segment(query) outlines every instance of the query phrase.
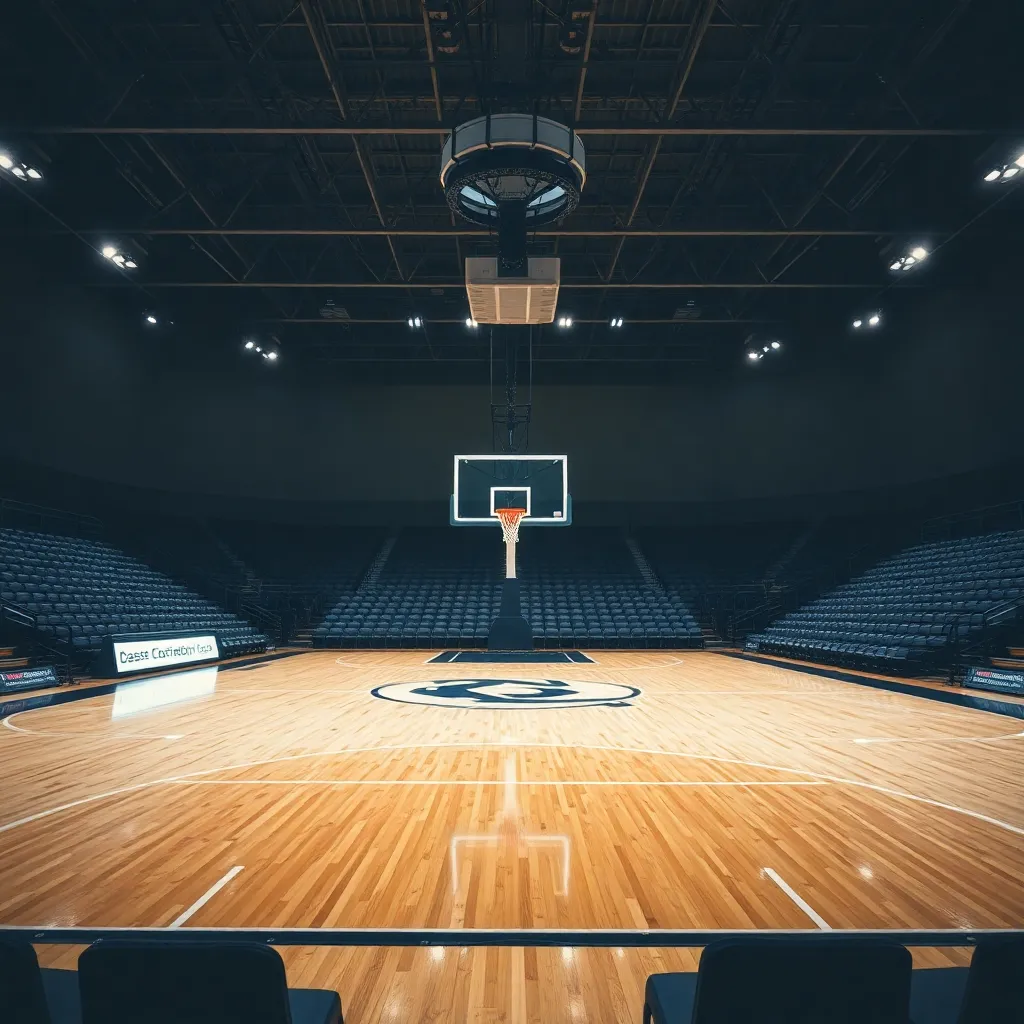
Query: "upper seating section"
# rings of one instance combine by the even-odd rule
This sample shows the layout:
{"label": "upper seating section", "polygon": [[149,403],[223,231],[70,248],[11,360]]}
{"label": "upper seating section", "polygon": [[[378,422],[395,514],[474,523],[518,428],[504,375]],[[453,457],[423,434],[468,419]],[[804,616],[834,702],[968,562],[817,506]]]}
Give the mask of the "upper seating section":
{"label": "upper seating section", "polygon": [[245,622],[107,543],[92,539],[5,528],[0,530],[0,597],[32,614],[41,632],[66,640],[69,627],[76,650],[97,651],[105,635],[141,632],[209,630],[216,632],[226,655],[265,649],[267,638]]}
{"label": "upper seating section", "polygon": [[[498,614],[504,570],[504,549],[498,527],[473,529],[411,529],[403,532],[377,580],[360,588],[351,601],[339,600],[315,634],[317,642],[353,646],[484,646],[491,622]],[[682,599],[651,588],[644,582],[621,536],[612,530],[523,528],[517,553],[523,613],[532,626],[538,646],[700,646],[701,632]]]}
{"label": "upper seating section", "polygon": [[386,531],[379,528],[355,527],[305,527],[298,529],[267,524],[238,524],[216,523],[213,528],[217,536],[223,539],[229,550],[239,557],[262,584],[336,599],[354,592],[386,537]]}
{"label": "upper seating section", "polygon": [[955,629],[961,641],[984,626],[986,613],[1004,602],[1024,599],[1024,530],[917,545],[879,564],[852,581],[774,623],[758,635],[748,637],[748,646],[771,652],[853,663],[877,664],[926,661],[951,643]]}

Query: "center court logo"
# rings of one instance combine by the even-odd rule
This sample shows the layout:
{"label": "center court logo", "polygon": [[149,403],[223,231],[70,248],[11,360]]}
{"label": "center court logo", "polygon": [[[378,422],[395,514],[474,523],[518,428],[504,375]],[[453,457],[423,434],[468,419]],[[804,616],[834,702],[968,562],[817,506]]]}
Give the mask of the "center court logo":
{"label": "center court logo", "polygon": [[567,682],[556,680],[477,678],[389,684],[372,689],[372,695],[381,699],[412,704],[459,708],[524,708],[547,709],[596,706],[627,706],[642,691],[632,686],[599,682]]}

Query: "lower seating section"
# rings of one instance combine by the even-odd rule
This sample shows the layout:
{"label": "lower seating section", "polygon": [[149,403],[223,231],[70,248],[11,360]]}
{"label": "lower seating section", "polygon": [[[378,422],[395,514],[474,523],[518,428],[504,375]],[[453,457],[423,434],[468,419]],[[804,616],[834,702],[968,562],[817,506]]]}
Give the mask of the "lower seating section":
{"label": "lower seating section", "polygon": [[[498,613],[504,572],[504,549],[498,528],[491,529],[416,529],[403,532],[377,580],[361,587],[350,600],[339,601],[314,633],[316,643],[331,646],[484,647],[490,625]],[[537,645],[550,647],[701,646],[701,632],[682,597],[667,595],[644,582],[621,535],[612,530],[584,529],[559,530],[527,527],[522,530],[518,553],[523,613],[533,627]]]}
{"label": "lower seating section", "polygon": [[106,635],[174,631],[210,630],[218,635],[222,652],[226,656],[266,650],[267,637],[242,620],[162,574],[108,544],[93,539],[0,528],[0,597],[32,615],[42,633],[63,641],[70,631],[74,648],[82,654],[97,651]]}
{"label": "lower seating section", "polygon": [[338,602],[314,632],[315,643],[336,646],[409,647],[450,646],[483,646],[491,620],[497,615],[500,598],[499,556],[504,557],[498,530],[440,528],[404,530],[376,582],[366,583],[351,597]]}
{"label": "lower seating section", "polygon": [[532,625],[539,646],[642,647],[700,647],[702,631],[682,598],[652,587],[643,580],[621,535],[611,530],[576,528],[570,530],[548,529],[528,529],[522,530],[519,557],[523,614]]}
{"label": "lower seating section", "polygon": [[914,546],[746,639],[750,649],[845,664],[907,668],[936,662],[952,641],[965,642],[986,625],[986,613],[1024,599],[1024,531],[1012,531]]}

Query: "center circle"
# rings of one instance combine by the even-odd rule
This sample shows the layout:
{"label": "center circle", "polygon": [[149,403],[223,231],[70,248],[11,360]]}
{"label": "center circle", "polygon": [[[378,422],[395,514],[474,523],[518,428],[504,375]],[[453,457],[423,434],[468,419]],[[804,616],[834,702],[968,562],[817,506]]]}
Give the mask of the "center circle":
{"label": "center circle", "polygon": [[570,682],[553,679],[465,678],[387,684],[374,688],[371,692],[376,698],[403,703],[453,708],[524,708],[545,709],[602,706],[626,706],[642,692],[638,688],[618,683],[576,681]]}

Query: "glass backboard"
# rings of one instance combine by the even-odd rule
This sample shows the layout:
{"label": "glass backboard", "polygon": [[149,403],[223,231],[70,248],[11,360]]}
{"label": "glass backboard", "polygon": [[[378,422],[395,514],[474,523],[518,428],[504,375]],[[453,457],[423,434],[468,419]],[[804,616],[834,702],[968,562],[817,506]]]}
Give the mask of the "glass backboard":
{"label": "glass backboard", "polygon": [[522,526],[568,526],[571,522],[571,500],[568,489],[567,457],[563,455],[455,455],[454,460],[454,475],[450,520],[452,525],[499,525],[494,510],[502,508],[524,508],[526,512]]}

